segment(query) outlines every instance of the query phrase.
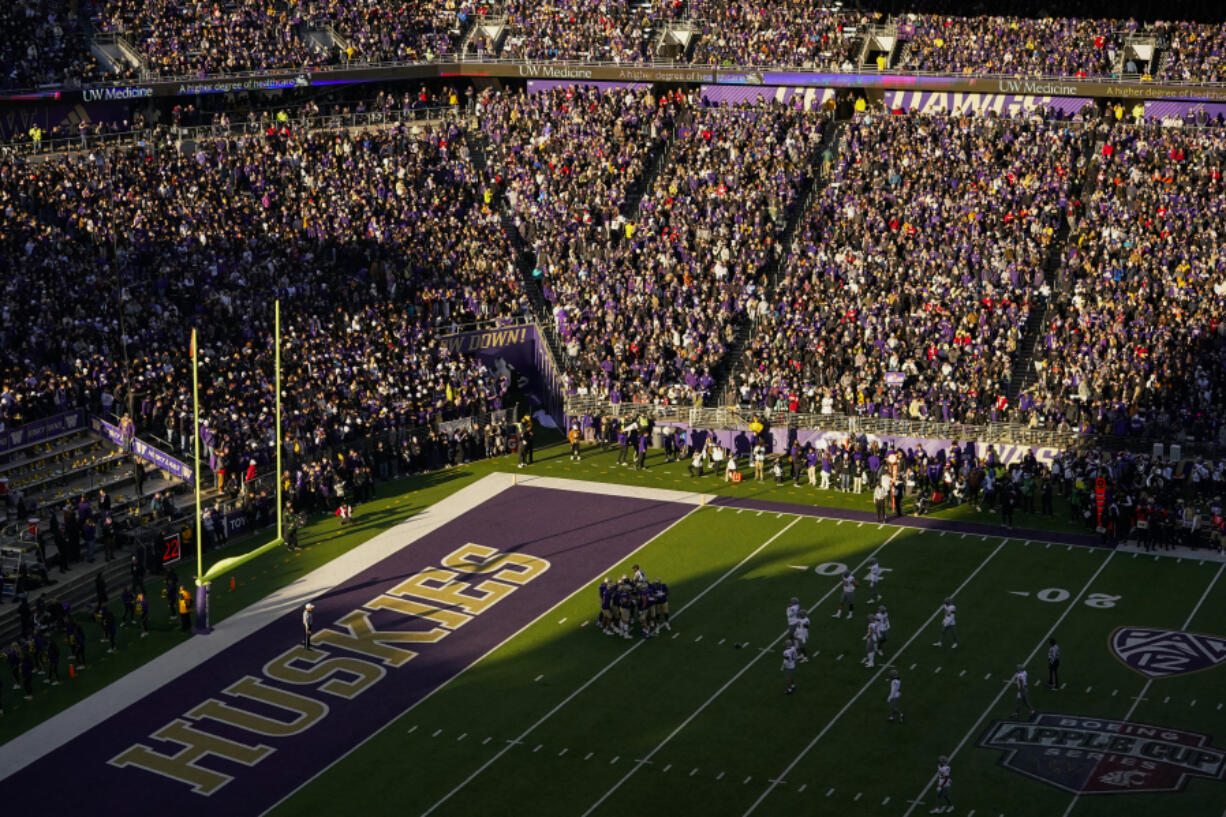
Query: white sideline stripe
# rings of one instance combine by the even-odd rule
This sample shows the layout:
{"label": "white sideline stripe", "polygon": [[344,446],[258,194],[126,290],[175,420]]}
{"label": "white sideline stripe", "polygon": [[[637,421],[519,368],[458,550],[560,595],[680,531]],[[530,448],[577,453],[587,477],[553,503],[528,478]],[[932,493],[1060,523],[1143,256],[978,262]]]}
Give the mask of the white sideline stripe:
{"label": "white sideline stripe", "polygon": [[710,500],[710,496],[695,492],[608,483],[597,483],[579,480],[524,474],[520,472],[517,476],[517,484],[541,488],[588,493],[599,493],[605,495],[656,501],[661,501],[700,506]]}
{"label": "white sideline stripe", "polygon": [[[501,472],[504,479],[508,476],[517,476],[518,484],[546,488],[677,503],[711,507],[717,511],[732,510],[733,506],[712,505],[713,500],[720,498],[716,495],[641,486],[592,482],[581,480],[508,472]],[[887,522],[878,525],[878,529],[886,527],[908,530],[923,534],[937,532],[942,536],[959,532],[949,529],[934,530],[916,525]],[[804,510],[800,512],[784,512],[784,516],[798,516],[814,519],[816,523],[835,519],[834,517],[823,515],[818,507],[800,506]],[[1026,541],[1033,543],[1057,544],[1064,546],[1066,542],[1053,542],[1040,538]],[[1210,557],[1220,561],[1226,561],[1226,555],[1220,556],[1215,555]],[[837,519],[838,526],[852,520]],[[751,509],[739,508],[738,513]],[[1088,546],[1087,550],[1094,551],[1099,550]],[[995,534],[987,538],[995,538]]]}
{"label": "white sideline stripe", "polygon": [[[1023,663],[1028,665],[1035,657],[1071,611],[1078,605],[1085,594],[1118,551],[1113,549],[1085,583],[1079,592],[1071,600],[1050,630],[1045,634]],[[997,707],[1001,698],[1011,687],[1007,684],[1002,686],[988,706],[975,722],[948,756],[951,762],[965,745],[972,735],[976,734],[982,721]],[[925,797],[935,780],[935,774],[925,785],[902,817],[908,817],[914,811],[915,805]]]}
{"label": "white sideline stripe", "polygon": [[90,728],[120,712],[305,603],[348,580],[511,487],[505,474],[491,474],[416,514],[218,623],[210,635],[193,637],[157,657],[0,747],[0,780],[14,774],[81,735]]}
{"label": "white sideline stripe", "polygon": [[[753,658],[671,732],[644,757],[649,760],[660,751],[763,656],[766,652],[759,652]],[[601,805],[635,773],[636,769],[632,769],[609,789],[583,813],[584,817],[590,814]],[[858,571],[892,541],[903,529],[899,528],[854,569]],[[841,588],[841,582],[835,584],[805,612],[811,613]],[[770,642],[770,648],[787,636],[786,630]],[[777,777],[784,780],[786,772]]]}
{"label": "white sideline stripe", "polygon": [[[578,587],[572,593],[558,601],[554,606],[543,612],[538,616],[463,667],[416,702],[389,720],[388,726],[395,722],[417,706],[429,699],[436,693],[450,684],[457,678],[494,652],[548,615],[575,596],[588,584],[597,580],[606,571],[602,570]],[[273,811],[303,788],[330,770],[389,727],[385,726],[371,734],[305,781],[268,809],[265,814]],[[653,537],[638,546],[627,556],[632,556],[656,540],[665,535],[675,527],[694,514],[699,508],[693,508],[663,529]],[[505,484],[508,475],[514,478],[515,474],[496,472],[475,483],[471,488],[489,481],[494,485],[502,483],[498,491],[511,487]],[[620,495],[613,492],[604,492],[594,489],[591,493],[604,493],[608,495]],[[599,488],[600,483],[591,483],[594,487]],[[482,499],[471,507],[487,501]],[[456,496],[469,488],[457,492]],[[501,751],[508,751],[510,745]]]}
{"label": "white sideline stripe", "polygon": [[[777,777],[784,778],[791,774],[795,767],[813,748],[820,740],[863,694],[871,688],[886,669],[884,664],[862,688],[853,696],[812,740],[801,750]],[[1009,540],[1002,538],[999,544],[949,596],[953,598],[965,589],[988,563],[992,561]],[[921,626],[894,654],[895,660],[925,631],[942,611],[938,606]],[[743,817],[749,815],[768,797],[775,787],[772,785],[766,789],[752,805],[744,813]]]}
{"label": "white sideline stripe", "polygon": [[[1224,562],[1215,574],[1181,628],[1186,631],[1199,611],[1226,567]],[[1125,723],[1130,721],[1137,707],[1148,691],[1154,679],[1148,678],[1141,691],[1123,719]],[[1076,793],[1063,813],[1063,817],[1068,817],[1080,798],[1080,793]],[[1169,695],[1164,702],[1164,704],[1170,700]],[[1194,700],[1191,705],[1196,705]]]}
{"label": "white sideline stripe", "polygon": [[[521,740],[549,719],[616,665],[646,642],[641,640],[620,654],[523,732],[520,736]],[[673,616],[679,616],[713,589],[742,567],[755,556],[785,533],[799,521],[801,517],[797,516],[791,521],[683,606]],[[426,817],[475,779],[506,753],[505,748],[497,753],[427,810],[422,813],[422,817]],[[654,752],[643,757],[648,760],[652,758]],[[634,765],[632,771],[639,767]]]}

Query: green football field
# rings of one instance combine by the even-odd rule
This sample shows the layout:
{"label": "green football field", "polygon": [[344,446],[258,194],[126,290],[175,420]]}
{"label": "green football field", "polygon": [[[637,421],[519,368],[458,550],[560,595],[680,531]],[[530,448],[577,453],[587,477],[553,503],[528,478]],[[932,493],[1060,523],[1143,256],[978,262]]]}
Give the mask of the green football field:
{"label": "green football field", "polygon": [[[1221,757],[1226,734],[1222,666],[1151,681],[1113,656],[1108,639],[1121,626],[1226,635],[1226,585],[1221,562],[1151,557],[1021,539],[924,531],[770,512],[699,507],[610,571],[617,576],[636,562],[671,585],[672,631],[645,641],[605,637],[592,623],[598,604],[595,584],[584,587],[398,719],[277,807],[272,814],[328,813],[610,815],[630,813],[907,815],[929,813],[935,804],[932,783],[938,755],[951,756],[955,813],[965,815],[1106,815],[1156,813],[1219,816],[1226,806]],[[887,570],[881,588],[892,622],[886,660],[869,669],[862,665],[867,588],[860,586],[854,620],[833,619],[844,569],[859,575],[871,555]],[[786,696],[780,665],[786,603],[795,595],[812,614],[811,661],[797,666],[797,693]],[[1030,670],[1029,700],[1041,714],[1011,719],[1015,695],[1008,683],[1018,662]],[[958,606],[959,648],[938,648],[939,605],[949,595]],[[904,723],[887,722],[888,668],[902,675]],[[1048,691],[1046,653],[1052,635],[1063,648],[1061,689]],[[1018,751],[979,746],[990,732]],[[1122,721],[1156,727],[1132,737]],[[1073,794],[1088,787],[1116,792]],[[1174,791],[1119,793],[1131,788]]]}

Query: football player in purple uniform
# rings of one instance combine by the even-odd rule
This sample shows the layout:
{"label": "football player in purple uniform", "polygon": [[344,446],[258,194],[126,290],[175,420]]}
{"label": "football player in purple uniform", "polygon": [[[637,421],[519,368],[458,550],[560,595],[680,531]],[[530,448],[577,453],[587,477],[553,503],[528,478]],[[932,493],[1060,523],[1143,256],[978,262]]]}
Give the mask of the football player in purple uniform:
{"label": "football player in purple uniform", "polygon": [[598,621],[603,632],[607,635],[615,635],[613,628],[613,620],[611,610],[611,602],[613,594],[613,588],[608,577],[606,577],[599,587],[600,607],[598,615]]}
{"label": "football player in purple uniform", "polygon": [[669,590],[667,585],[658,577],[652,585],[657,630],[662,629],[672,630],[669,621],[669,607],[668,600]]}

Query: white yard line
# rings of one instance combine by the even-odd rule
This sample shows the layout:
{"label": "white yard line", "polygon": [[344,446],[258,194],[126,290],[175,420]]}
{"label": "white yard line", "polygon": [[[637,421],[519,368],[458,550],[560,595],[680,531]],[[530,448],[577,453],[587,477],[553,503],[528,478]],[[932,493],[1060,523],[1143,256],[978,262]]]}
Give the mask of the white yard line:
{"label": "white yard line", "polygon": [[[785,779],[822,738],[841,718],[861,696],[875,685],[889,664],[883,664],[872,677],[835,715],[809,743],[797,754],[783,771],[775,777]],[[949,596],[954,599],[1004,547],[1008,540],[1003,538],[998,545]],[[942,613],[939,606],[893,656],[892,661],[896,661],[905,650],[930,627],[935,618]],[[744,813],[744,817],[752,813],[771,793],[775,787],[772,783]]]}
{"label": "white yard line", "polygon": [[[1024,663],[1029,664],[1040,650],[1047,644],[1048,640],[1073,609],[1078,605],[1085,594],[1118,551],[1112,550],[1071,601],[1047,633],[1041,638]],[[1002,686],[984,712],[979,716],[948,757],[951,762],[974,734],[978,732],[981,723],[998,705],[1001,698],[1011,687],[1007,684]],[[913,799],[903,817],[909,817],[917,805],[928,793],[935,779],[934,775],[925,785],[920,794]]]}
{"label": "white yard line", "polygon": [[[1226,567],[1225,562],[1214,575],[1214,576],[1181,628],[1183,630],[1187,630]],[[1124,717],[1124,722],[1130,721],[1141,701],[1145,698],[1154,679],[1149,678]],[[1074,796],[1063,813],[1063,817],[1068,817],[1081,797],[1078,791]]]}
{"label": "white yard line", "polygon": [[[641,646],[646,641],[640,640],[620,654],[524,731],[517,739],[522,740],[551,718],[615,666]],[[754,557],[784,534],[800,520],[800,515],[787,524],[679,609],[672,617],[676,618],[735,572],[739,570]],[[422,813],[422,817],[426,817],[481,775],[507,752],[510,747],[505,747],[487,761],[429,808]]]}
{"label": "white yard line", "polygon": [[[758,653],[648,753],[643,757],[646,761],[653,757],[670,742],[760,659],[788,634],[786,629],[782,634],[776,637],[767,648],[758,651]],[[636,765],[632,768],[583,813],[584,817],[592,813],[633,776],[640,766]],[[859,570],[867,564],[869,559],[875,556],[903,531],[900,527],[883,543],[865,558],[855,570]],[[841,579],[806,611],[811,613],[827,600],[832,594],[841,589]]]}

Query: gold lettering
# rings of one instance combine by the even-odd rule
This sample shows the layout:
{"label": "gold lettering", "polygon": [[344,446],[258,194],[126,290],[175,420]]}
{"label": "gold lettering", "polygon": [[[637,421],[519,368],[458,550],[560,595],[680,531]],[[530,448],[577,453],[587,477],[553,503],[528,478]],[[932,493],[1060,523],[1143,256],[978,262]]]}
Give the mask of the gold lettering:
{"label": "gold lettering", "polygon": [[[295,647],[274,659],[264,666],[263,672],[270,677],[283,682],[298,685],[314,684],[329,679],[318,688],[324,692],[347,699],[353,699],[386,675],[386,671],[382,666],[360,659],[348,657],[332,657],[329,653],[318,650],[309,651],[302,647]],[[356,676],[356,680],[344,681],[333,676],[343,674]],[[312,665],[308,670],[295,666],[293,662],[305,662]]]}
{"label": "gold lettering", "polygon": [[453,571],[431,568],[420,572],[390,590],[390,594],[415,596],[433,601],[441,605],[454,606],[473,614],[480,614],[516,589],[511,586],[493,581],[484,581],[471,586],[454,580],[458,574]]}
{"label": "gold lettering", "polygon": [[427,605],[410,599],[381,595],[363,606],[372,610],[389,609],[407,616],[417,617],[436,622],[454,630],[472,620],[472,616],[448,609],[441,609],[433,605]]}
{"label": "gold lettering", "polygon": [[186,717],[198,720],[209,718],[269,737],[285,737],[303,732],[328,713],[329,707],[322,702],[267,685],[259,679],[251,676],[246,676],[222,691],[226,694],[257,700],[296,713],[298,717],[288,722],[265,717],[211,698],[187,713]]}
{"label": "gold lettering", "polygon": [[232,780],[232,776],[200,767],[195,763],[205,756],[212,755],[249,766],[256,764],[274,750],[270,746],[248,746],[198,730],[187,721],[177,719],[152,735],[153,738],[180,744],[186,747],[174,755],[165,755],[140,744],[131,747],[109,761],[111,765],[122,768],[130,765],[137,766],[151,772],[180,781],[191,786],[194,793],[210,795]]}
{"label": "gold lettering", "polygon": [[400,667],[418,654],[413,651],[388,647],[386,643],[412,643],[421,641],[417,634],[392,631],[378,631],[372,628],[369,615],[363,611],[357,610],[348,614],[336,623],[348,631],[343,633],[330,629],[323,629],[316,635],[316,641],[322,644],[326,643],[380,660],[386,665]]}
{"label": "gold lettering", "polygon": [[[550,565],[546,560],[526,554],[501,554],[496,549],[472,543],[468,543],[442,559],[442,565],[464,573],[498,573],[491,578],[519,585],[525,584],[549,569]],[[500,559],[489,563],[501,555]],[[502,568],[514,568],[509,571]]]}

